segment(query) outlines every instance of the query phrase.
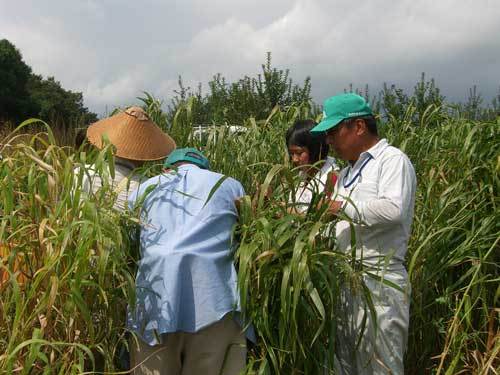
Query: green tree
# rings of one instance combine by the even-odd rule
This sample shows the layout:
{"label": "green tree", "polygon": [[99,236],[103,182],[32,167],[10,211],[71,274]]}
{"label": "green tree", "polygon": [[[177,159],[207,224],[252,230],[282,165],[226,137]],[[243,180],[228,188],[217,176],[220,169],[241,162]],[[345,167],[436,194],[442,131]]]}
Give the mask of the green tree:
{"label": "green tree", "polygon": [[439,123],[442,119],[446,111],[444,104],[446,99],[441,93],[433,78],[429,81],[426,80],[425,73],[422,73],[420,79],[414,87],[413,95],[409,96],[403,89],[397,87],[393,84],[389,86],[386,82],[378,97],[380,112],[384,115],[387,120],[394,119],[400,119],[409,114],[409,119],[413,124],[418,125],[423,123],[433,126]]}
{"label": "green tree", "polygon": [[[426,81],[425,74],[426,73],[422,72],[420,81],[415,85],[414,89],[414,93],[412,99],[414,104],[416,108],[416,112],[417,120],[421,123],[427,110],[431,106],[437,109],[441,112],[444,110],[443,105],[445,100],[445,96],[441,95],[440,89],[436,85],[433,77],[430,81]],[[435,125],[437,120],[439,122],[439,116],[435,116],[433,121],[430,121],[431,125]]]}
{"label": "green tree", "polygon": [[310,76],[306,78],[303,86],[294,85],[291,78],[289,78],[289,69],[283,70],[271,67],[271,52],[267,52],[266,65],[262,65],[263,75],[259,74],[257,81],[257,92],[266,102],[271,110],[273,108],[277,105],[282,106],[289,106],[294,103],[300,103],[312,100],[310,94],[311,88]]}
{"label": "green tree", "polygon": [[394,118],[402,118],[408,107],[410,103],[410,99],[407,94],[405,94],[403,90],[396,87],[393,83],[390,87],[384,82],[383,87],[380,95],[381,97],[381,105],[383,109],[385,115],[387,119]]}
{"label": "green tree", "polygon": [[12,43],[5,39],[1,39],[0,45],[0,121],[5,121],[9,120],[17,122],[27,117],[35,115],[38,111],[38,106],[31,98],[27,89],[28,82],[31,76],[31,68],[23,61],[21,53]]}
{"label": "green tree", "polygon": [[83,96],[81,92],[74,92],[64,89],[58,81],[53,77],[45,79],[41,76],[32,73],[32,69],[23,60],[20,52],[9,40],[1,39],[0,47],[0,121],[8,121],[19,122],[30,117],[37,117],[50,122],[54,125],[87,124],[97,120],[97,116],[86,108],[83,104]]}
{"label": "green tree", "polygon": [[482,116],[485,111],[484,111],[482,107],[483,99],[481,94],[477,90],[476,84],[473,87],[469,89],[469,95],[466,103],[463,105],[461,107],[464,116],[469,119],[474,120],[479,120]]}
{"label": "green tree", "polygon": [[495,117],[500,116],[500,86],[496,95],[493,99],[492,102],[492,108],[493,116]]}
{"label": "green tree", "polygon": [[260,120],[265,119],[276,106],[286,108],[294,104],[311,103],[311,82],[308,76],[302,85],[294,84],[291,78],[289,69],[283,70],[271,66],[271,53],[267,52],[266,63],[262,65],[262,73],[254,77],[246,76],[230,84],[221,74],[216,74],[208,84],[209,91],[206,95],[202,94],[201,84],[195,91],[184,85],[181,77],[179,77],[179,89],[174,91],[176,95],[172,101],[169,118],[172,119],[174,114],[181,105],[191,98],[192,102],[191,110],[193,123],[198,124],[219,124],[224,123],[241,124],[251,117]]}
{"label": "green tree", "polygon": [[66,125],[70,124],[81,123],[86,124],[97,121],[97,116],[86,108],[83,104],[83,96],[81,92],[73,92],[69,90],[65,90],[57,80],[53,77],[49,77],[45,79],[41,76],[32,74],[28,83],[28,90],[31,97],[39,106],[39,111],[37,116],[44,120],[49,121],[53,123]]}

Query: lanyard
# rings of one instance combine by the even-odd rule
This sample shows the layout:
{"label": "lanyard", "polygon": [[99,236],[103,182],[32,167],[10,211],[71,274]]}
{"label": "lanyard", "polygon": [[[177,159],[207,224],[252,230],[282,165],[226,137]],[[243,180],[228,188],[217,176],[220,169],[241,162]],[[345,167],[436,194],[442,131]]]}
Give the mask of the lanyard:
{"label": "lanyard", "polygon": [[353,185],[356,180],[361,176],[361,173],[362,171],[371,159],[373,159],[372,155],[369,154],[368,158],[366,159],[359,169],[359,170],[351,180],[346,185],[346,178],[349,174],[352,168],[350,167],[349,171],[344,177],[342,183],[343,181],[343,187],[346,189]]}

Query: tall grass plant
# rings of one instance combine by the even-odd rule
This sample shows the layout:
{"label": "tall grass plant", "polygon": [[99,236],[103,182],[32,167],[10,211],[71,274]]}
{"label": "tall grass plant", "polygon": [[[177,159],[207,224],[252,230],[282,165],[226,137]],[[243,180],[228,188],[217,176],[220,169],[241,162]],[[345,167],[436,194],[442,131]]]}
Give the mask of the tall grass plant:
{"label": "tall grass plant", "polygon": [[[0,172],[0,243],[2,247],[0,317],[0,371],[7,373],[81,373],[87,371],[119,371],[117,359],[119,348],[125,345],[125,309],[134,292],[133,278],[137,247],[129,241],[135,219],[112,209],[111,189],[105,186],[100,194],[82,197],[81,183],[87,164],[94,164],[101,174],[113,173],[106,162],[111,156],[111,149],[90,153],[59,146],[48,127],[46,133],[2,142]],[[409,374],[493,373],[499,366],[500,339],[498,299],[500,295],[499,229],[500,122],[476,122],[445,114],[435,106],[427,107],[415,124],[414,107],[397,117],[390,117],[380,128],[381,133],[394,145],[406,152],[414,163],[418,178],[418,186],[414,224],[407,257],[407,266],[412,284],[411,321],[406,367]],[[242,203],[240,223],[234,234],[241,244],[236,254],[244,313],[254,324],[259,335],[257,346],[252,350],[248,373],[276,374],[281,373],[312,374],[333,372],[334,339],[336,312],[340,286],[347,284],[363,292],[362,277],[364,271],[350,255],[337,252],[332,237],[328,233],[331,227],[322,209],[311,209],[303,218],[288,214],[289,196],[297,184],[296,175],[287,162],[284,135],[295,119],[311,117],[311,108],[305,105],[273,110],[266,120],[246,119],[246,132],[234,135],[226,126],[215,127],[202,137],[194,137],[192,131],[192,108],[189,101],[180,107],[168,127],[159,107],[145,103],[180,146],[198,146],[208,155],[213,169],[241,180],[248,194]],[[270,199],[265,196],[270,187],[273,192]]]}

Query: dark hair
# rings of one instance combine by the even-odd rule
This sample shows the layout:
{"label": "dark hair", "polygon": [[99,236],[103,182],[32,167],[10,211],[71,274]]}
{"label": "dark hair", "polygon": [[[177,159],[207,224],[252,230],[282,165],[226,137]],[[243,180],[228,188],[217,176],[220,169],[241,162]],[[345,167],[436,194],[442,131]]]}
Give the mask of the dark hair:
{"label": "dark hair", "polygon": [[312,120],[297,120],[292,127],[287,130],[286,135],[286,143],[288,148],[293,145],[296,145],[300,147],[305,147],[308,149],[310,158],[309,163],[314,164],[320,160],[326,159],[329,149],[324,135],[314,135],[309,131],[318,124]]}
{"label": "dark hair", "polygon": [[377,123],[375,118],[372,114],[367,116],[363,116],[351,118],[345,120],[348,124],[348,126],[353,123],[354,123],[355,120],[360,119],[364,120],[368,130],[371,135],[378,136]]}
{"label": "dark hair", "polygon": [[87,129],[85,128],[81,128],[79,129],[78,129],[77,133],[76,133],[74,142],[75,144],[75,148],[78,149],[82,146],[86,139],[86,133]]}

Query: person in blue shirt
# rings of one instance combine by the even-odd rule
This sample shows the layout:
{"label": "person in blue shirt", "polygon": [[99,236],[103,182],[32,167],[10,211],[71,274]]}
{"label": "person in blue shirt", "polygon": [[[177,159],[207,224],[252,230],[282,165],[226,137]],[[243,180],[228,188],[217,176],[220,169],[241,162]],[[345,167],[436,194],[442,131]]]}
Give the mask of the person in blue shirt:
{"label": "person in blue shirt", "polygon": [[240,301],[237,286],[237,276],[233,261],[234,244],[232,240],[232,232],[238,218],[235,201],[246,193],[238,181],[209,170],[209,162],[201,152],[192,148],[174,150],[165,161],[165,172],[144,182],[129,198],[129,207],[134,207],[142,198],[140,240],[141,254],[136,281],[136,305],[129,308],[128,326],[135,333],[131,349],[132,367],[136,367],[133,374],[204,374],[237,374],[244,369],[246,357],[246,341],[242,326],[239,322]]}

